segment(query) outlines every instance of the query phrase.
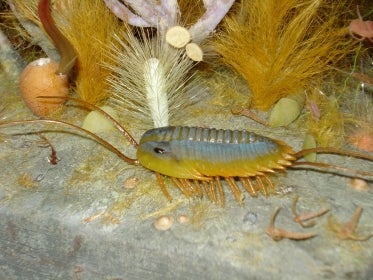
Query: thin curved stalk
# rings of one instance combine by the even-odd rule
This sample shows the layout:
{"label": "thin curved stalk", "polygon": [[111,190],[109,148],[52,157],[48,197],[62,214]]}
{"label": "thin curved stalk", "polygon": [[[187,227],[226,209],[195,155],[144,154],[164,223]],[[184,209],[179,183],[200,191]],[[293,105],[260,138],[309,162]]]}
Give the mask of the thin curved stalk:
{"label": "thin curved stalk", "polygon": [[38,7],[38,14],[41,22],[45,31],[53,41],[60,54],[61,58],[60,64],[57,70],[57,74],[64,74],[66,75],[70,73],[75,64],[77,57],[75,50],[71,44],[68,40],[60,31],[56,26],[54,21],[51,15],[50,8],[50,0],[40,0]]}

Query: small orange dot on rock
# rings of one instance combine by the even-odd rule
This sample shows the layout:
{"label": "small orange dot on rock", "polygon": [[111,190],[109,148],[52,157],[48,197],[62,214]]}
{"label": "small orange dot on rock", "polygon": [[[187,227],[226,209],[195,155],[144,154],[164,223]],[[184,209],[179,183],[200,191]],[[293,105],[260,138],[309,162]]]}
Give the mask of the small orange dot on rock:
{"label": "small orange dot on rock", "polygon": [[357,131],[350,136],[349,138],[349,142],[354,146],[359,149],[370,152],[373,152],[373,133],[369,131],[359,130],[361,131]]}
{"label": "small orange dot on rock", "polygon": [[138,184],[139,183],[139,179],[136,177],[134,176],[130,176],[132,177],[127,178],[124,183],[124,187],[127,189],[131,189],[135,188]]}
{"label": "small orange dot on rock", "polygon": [[367,191],[369,190],[369,186],[367,182],[365,180],[357,178],[352,178],[351,180],[350,178],[349,184],[352,189],[359,191]]}
{"label": "small orange dot on rock", "polygon": [[154,226],[157,230],[164,231],[169,230],[172,226],[174,222],[174,218],[170,216],[166,215],[163,215],[156,219],[156,221],[154,222]]}
{"label": "small orange dot on rock", "polygon": [[186,215],[179,215],[177,219],[180,224],[186,224],[190,222],[190,218]]}

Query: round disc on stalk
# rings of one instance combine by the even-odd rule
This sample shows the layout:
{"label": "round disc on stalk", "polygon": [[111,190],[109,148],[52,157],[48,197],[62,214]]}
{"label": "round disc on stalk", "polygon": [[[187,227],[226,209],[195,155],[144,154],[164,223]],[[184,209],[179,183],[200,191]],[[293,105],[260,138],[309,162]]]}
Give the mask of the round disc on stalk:
{"label": "round disc on stalk", "polygon": [[191,60],[198,62],[203,60],[203,52],[199,45],[198,45],[195,43],[190,43],[186,45],[186,53]]}
{"label": "round disc on stalk", "polygon": [[172,26],[166,33],[166,41],[172,46],[176,48],[182,48],[186,46],[191,39],[191,35],[187,29],[181,26]]}

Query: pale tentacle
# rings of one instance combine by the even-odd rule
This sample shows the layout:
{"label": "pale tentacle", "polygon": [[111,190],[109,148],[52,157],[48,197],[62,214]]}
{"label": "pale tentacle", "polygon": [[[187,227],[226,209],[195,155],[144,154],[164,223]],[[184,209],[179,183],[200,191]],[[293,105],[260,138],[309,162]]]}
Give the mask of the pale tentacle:
{"label": "pale tentacle", "polygon": [[194,42],[198,43],[202,41],[213,31],[223,18],[227,14],[234,2],[234,0],[203,0],[206,11],[202,16],[189,30],[191,34],[192,38]]}
{"label": "pale tentacle", "polygon": [[[170,27],[176,25],[179,12],[179,8],[177,0],[162,0],[160,4],[156,4],[156,1],[136,0],[125,0],[123,4],[118,0],[104,0],[108,8],[119,18],[127,22],[131,25],[141,27],[151,27],[160,28],[162,33]],[[230,9],[235,1],[233,0],[202,0],[206,11],[202,16],[189,30],[192,36],[194,42],[199,43],[205,39],[216,27],[227,13]],[[133,13],[130,8],[134,11]]]}
{"label": "pale tentacle", "polygon": [[[124,1],[125,5],[117,0],[104,0],[108,8],[119,18],[124,21],[126,21],[131,25],[141,27],[151,27],[160,28],[163,30],[176,24],[179,11],[177,0],[162,0],[160,4],[156,4],[156,1],[134,0],[128,0]],[[133,12],[127,7],[129,7],[135,12]]]}
{"label": "pale tentacle", "polygon": [[131,25],[141,27],[150,27],[151,25],[150,23],[145,20],[140,16],[137,15],[133,13],[123,4],[117,0],[104,0],[104,1],[106,5],[112,12],[115,15],[120,19],[124,21],[126,21]]}

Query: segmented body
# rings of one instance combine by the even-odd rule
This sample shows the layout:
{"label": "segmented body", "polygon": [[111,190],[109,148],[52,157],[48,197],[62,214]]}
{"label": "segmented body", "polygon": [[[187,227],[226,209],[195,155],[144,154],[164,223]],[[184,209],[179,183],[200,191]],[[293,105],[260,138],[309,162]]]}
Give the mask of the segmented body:
{"label": "segmented body", "polygon": [[277,169],[284,169],[297,159],[293,156],[294,152],[288,145],[280,141],[258,135],[252,132],[245,131],[192,127],[171,126],[152,129],[144,133],[140,141],[137,153],[137,157],[141,165],[158,173],[172,177],[174,181],[187,196],[201,195],[200,187],[201,183],[210,198],[215,200],[213,196],[217,188],[219,193],[222,193],[220,179],[222,178],[226,180],[237,200],[241,200],[241,194],[235,180],[240,180],[242,184],[250,194],[255,194],[256,187],[252,185],[250,178],[256,180],[260,190],[266,191],[265,184],[260,179],[264,178],[268,184],[273,186],[264,173],[273,172]]}

